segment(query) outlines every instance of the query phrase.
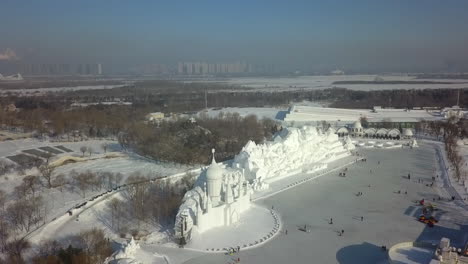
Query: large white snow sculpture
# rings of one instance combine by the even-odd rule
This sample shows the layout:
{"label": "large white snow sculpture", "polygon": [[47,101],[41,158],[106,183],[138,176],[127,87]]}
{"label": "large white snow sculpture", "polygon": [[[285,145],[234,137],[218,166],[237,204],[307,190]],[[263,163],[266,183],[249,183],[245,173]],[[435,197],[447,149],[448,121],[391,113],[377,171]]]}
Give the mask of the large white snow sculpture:
{"label": "large white snow sculpture", "polygon": [[138,264],[142,263],[136,260],[135,259],[136,251],[141,248],[140,247],[136,242],[133,237],[132,237],[130,241],[127,243],[123,244],[121,249],[116,252],[109,258],[104,262],[106,263],[110,263],[115,264],[126,263]]}
{"label": "large white snow sculpture", "polygon": [[219,226],[228,226],[238,221],[241,213],[250,208],[250,196],[252,191],[252,187],[245,179],[241,170],[229,168],[225,168],[222,164],[218,164],[214,158],[214,151],[211,165],[201,173],[195,187],[184,195],[183,202],[179,209],[176,219],[175,226],[175,234],[178,239],[182,238],[190,240],[193,226],[197,226],[198,232],[202,232],[208,229]]}
{"label": "large white snow sculpture", "polygon": [[356,148],[351,139],[349,136],[346,136],[344,141],[344,145],[343,143],[344,148],[350,151],[355,149]]}
{"label": "large white snow sculpture", "polygon": [[286,128],[281,131],[274,137],[273,141],[258,145],[251,141],[249,141],[239,154],[234,158],[233,167],[244,169],[246,179],[251,180],[255,179],[260,182],[276,180],[285,177],[302,172],[311,172],[326,168],[326,164],[334,160],[350,155],[350,153],[339,140],[338,136],[331,131],[324,133],[319,128],[306,126],[301,128]]}
{"label": "large white snow sculpture", "polygon": [[354,144],[348,142],[348,148],[344,147],[335,133],[331,129],[325,133],[314,127],[305,127],[301,128],[285,128],[274,137],[273,141],[258,145],[251,141],[247,143],[239,154],[235,158],[230,168],[215,162],[213,151],[213,159],[211,164],[208,168],[204,169],[198,178],[194,188],[186,193],[177,215],[174,229],[176,238],[190,240],[193,229],[201,232],[219,226],[228,226],[238,221],[242,212],[246,211],[250,206],[250,196],[253,191],[259,191],[268,188],[270,182],[294,174],[305,172],[311,172],[327,168],[328,163],[337,159],[350,155],[349,149]]}

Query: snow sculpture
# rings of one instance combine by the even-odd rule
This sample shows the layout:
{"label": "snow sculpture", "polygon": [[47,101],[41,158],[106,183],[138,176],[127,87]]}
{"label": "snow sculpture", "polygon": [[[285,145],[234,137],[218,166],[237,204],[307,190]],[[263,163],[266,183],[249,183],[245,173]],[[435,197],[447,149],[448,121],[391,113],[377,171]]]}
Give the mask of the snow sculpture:
{"label": "snow sculpture", "polygon": [[350,153],[339,140],[338,136],[330,131],[324,133],[315,127],[305,127],[299,128],[286,128],[281,131],[274,137],[273,141],[258,145],[251,141],[247,143],[239,154],[234,158],[233,167],[241,168],[245,170],[245,175],[246,179],[251,180],[255,179],[260,182],[275,180],[305,171],[313,171],[327,167],[322,165],[340,158],[350,155]]}
{"label": "snow sculpture", "polygon": [[133,238],[128,243],[123,245],[121,249],[113,256],[113,259],[117,261],[120,260],[133,259],[137,250],[140,249],[140,245],[138,245]]}
{"label": "snow sculpture", "polygon": [[211,165],[201,173],[195,187],[184,195],[183,202],[179,209],[174,227],[176,237],[180,239],[183,238],[187,241],[191,239],[192,231],[195,225],[198,232],[202,232],[208,229],[219,226],[228,226],[238,221],[240,214],[250,207],[250,196],[252,192],[252,187],[245,179],[242,171],[238,169],[228,168],[224,168],[223,165],[216,163],[213,149],[213,157]]}
{"label": "snow sculpture", "polygon": [[349,151],[354,150],[356,148],[351,139],[349,136],[347,136],[344,141],[344,148],[348,150]]}
{"label": "snow sculpture", "polygon": [[212,162],[208,168],[204,169],[198,178],[194,188],[186,193],[177,215],[174,229],[176,238],[190,240],[193,231],[201,232],[217,226],[228,226],[238,221],[241,214],[250,207],[250,196],[253,191],[259,191],[269,188],[269,182],[291,175],[303,172],[312,172],[327,168],[328,163],[337,159],[350,155],[349,149],[354,147],[350,139],[345,148],[337,136],[331,129],[325,133],[314,127],[305,127],[301,128],[290,128],[284,129],[277,134],[272,141],[257,146],[253,141],[249,141],[235,158],[230,168],[217,163],[214,158],[214,149]]}

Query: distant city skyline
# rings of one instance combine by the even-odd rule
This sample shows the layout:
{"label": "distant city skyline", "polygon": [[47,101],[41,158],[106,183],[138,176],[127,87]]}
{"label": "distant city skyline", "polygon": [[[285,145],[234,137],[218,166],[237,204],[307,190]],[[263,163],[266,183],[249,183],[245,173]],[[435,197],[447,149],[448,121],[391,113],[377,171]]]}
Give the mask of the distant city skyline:
{"label": "distant city skyline", "polygon": [[177,62],[190,62],[229,63],[239,61],[251,64],[273,65],[281,72],[324,72],[339,68],[347,72],[372,72],[391,71],[400,72],[443,71],[468,71],[468,15],[468,1],[458,0],[449,1],[427,0],[396,0],[392,1],[376,0],[343,1],[333,0],[322,1],[306,0],[278,1],[187,1],[183,2],[142,0],[137,3],[129,1],[97,1],[87,0],[68,2],[53,0],[31,1],[21,5],[21,1],[4,0],[0,12],[0,21],[4,26],[0,27],[0,68],[21,64],[75,64],[102,63],[108,73],[128,72],[146,65],[164,65],[177,68]]}

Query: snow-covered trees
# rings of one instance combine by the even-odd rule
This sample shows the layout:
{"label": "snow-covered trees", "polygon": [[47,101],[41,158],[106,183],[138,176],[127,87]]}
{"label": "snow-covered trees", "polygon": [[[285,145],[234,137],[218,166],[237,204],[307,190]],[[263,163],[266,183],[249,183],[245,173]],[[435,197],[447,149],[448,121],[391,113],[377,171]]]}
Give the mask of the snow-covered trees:
{"label": "snow-covered trees", "polygon": [[10,221],[9,221],[15,229],[28,232],[30,231],[32,227],[41,222],[44,216],[43,213],[43,209],[44,203],[42,198],[43,197],[39,196],[34,198],[23,198],[12,203],[8,205],[7,210],[7,216]]}
{"label": "snow-covered trees", "polygon": [[89,149],[85,146],[81,146],[80,148],[80,152],[82,152],[82,156],[84,157],[84,155],[87,151]]}
{"label": "snow-covered trees", "polygon": [[103,143],[102,142],[101,147],[104,152],[105,153],[106,153],[109,146],[109,144],[107,143]]}
{"label": "snow-covered trees", "polygon": [[121,226],[120,224],[124,207],[124,203],[120,200],[118,198],[114,198],[108,202],[108,207],[110,211],[111,219],[111,226],[114,230],[119,231]]}
{"label": "snow-covered trees", "polygon": [[86,196],[86,192],[94,186],[96,181],[96,174],[93,173],[89,171],[88,171],[80,173],[72,172],[71,176],[73,180],[73,185],[77,187],[80,191],[83,198],[87,197]]}
{"label": "snow-covered trees", "polygon": [[79,233],[70,237],[70,240],[76,241],[78,245],[74,247],[70,245],[64,249],[57,241],[47,241],[43,242],[39,245],[37,254],[32,258],[32,262],[37,264],[54,263],[87,264],[104,263],[106,259],[112,254],[112,250],[110,242],[107,240],[103,231],[95,228],[90,230]]}
{"label": "snow-covered trees", "polygon": [[120,134],[118,138],[119,142],[123,148],[131,147],[141,154],[151,157],[157,160],[175,162],[185,164],[195,164],[208,163],[210,150],[215,146],[219,160],[225,160],[231,158],[240,151],[245,144],[250,140],[260,143],[265,139],[270,139],[273,133],[276,132],[277,126],[275,122],[269,119],[258,120],[255,115],[250,115],[246,117],[241,117],[238,113],[228,113],[219,118],[211,118],[207,117],[199,119],[195,122],[188,120],[183,120],[172,122],[162,122],[157,125],[151,125],[135,122],[130,124],[126,132]]}

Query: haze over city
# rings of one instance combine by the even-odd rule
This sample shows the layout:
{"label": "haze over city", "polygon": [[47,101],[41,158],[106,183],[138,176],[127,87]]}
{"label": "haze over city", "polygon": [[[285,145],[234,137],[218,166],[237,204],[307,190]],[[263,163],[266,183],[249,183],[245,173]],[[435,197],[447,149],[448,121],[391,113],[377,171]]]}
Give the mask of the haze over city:
{"label": "haze over city", "polygon": [[0,60],[4,69],[8,63],[54,63],[59,64],[102,63],[109,72],[125,72],[132,68],[155,64],[175,65],[179,62],[194,61],[217,63],[244,62],[252,64],[274,64],[280,71],[291,72],[298,70],[308,73],[336,69],[344,69],[348,72],[371,72],[392,71],[396,72],[447,71],[462,71],[468,68],[468,17],[465,12],[468,8],[468,2],[460,0],[448,1],[429,0],[425,1],[375,1],[371,0],[351,1],[142,1],[136,3],[125,1],[77,1],[69,2],[48,0],[27,2],[2,0],[0,15],[3,23],[0,29]]}

